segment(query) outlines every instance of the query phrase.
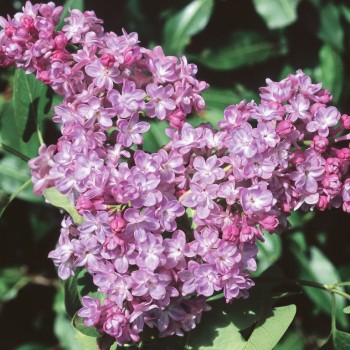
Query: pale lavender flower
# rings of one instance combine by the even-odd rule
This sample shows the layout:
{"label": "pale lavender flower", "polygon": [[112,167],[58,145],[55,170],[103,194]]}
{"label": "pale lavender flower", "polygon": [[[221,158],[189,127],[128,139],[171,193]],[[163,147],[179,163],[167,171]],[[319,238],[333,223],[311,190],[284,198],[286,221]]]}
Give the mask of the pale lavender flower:
{"label": "pale lavender flower", "polygon": [[152,83],[152,84],[147,85],[146,90],[149,97],[150,101],[146,103],[146,111],[148,116],[152,117],[156,117],[161,120],[165,119],[168,114],[176,108],[176,104],[171,98],[174,92],[174,89],[172,85],[166,85],[165,87],[161,86],[157,86],[157,85]]}
{"label": "pale lavender flower", "polygon": [[146,122],[139,122],[139,118],[137,112],[131,116],[132,117],[128,120],[119,119],[117,125],[120,131],[117,137],[117,141],[121,143],[126,147],[130,147],[133,144],[141,144],[143,141],[143,137],[139,134],[147,132],[150,128],[150,124]]}

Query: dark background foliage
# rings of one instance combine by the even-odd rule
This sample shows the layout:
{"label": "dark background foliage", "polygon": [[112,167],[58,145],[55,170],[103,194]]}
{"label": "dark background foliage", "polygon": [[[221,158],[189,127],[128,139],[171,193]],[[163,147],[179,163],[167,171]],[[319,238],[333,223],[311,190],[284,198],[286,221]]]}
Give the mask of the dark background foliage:
{"label": "dark background foliage", "polygon": [[[192,1],[135,0],[105,1],[85,0],[85,8],[94,11],[105,23],[106,30],[121,33],[121,27],[129,32],[137,30],[142,45],[150,48],[156,45],[164,46],[166,54],[184,54],[199,66],[198,76],[212,86],[205,94],[208,110],[198,117],[192,117],[192,123],[215,122],[221,118],[225,106],[236,103],[245,98],[258,100],[258,88],[264,85],[266,77],[276,81],[301,68],[316,81],[321,81],[334,95],[334,102],[343,113],[350,113],[350,68],[349,64],[350,44],[350,4],[344,0],[252,0],[242,1],[216,0],[212,10],[207,13],[208,24],[203,28],[195,23],[191,34],[174,39],[174,27],[180,26],[175,17]],[[52,263],[47,258],[48,252],[53,249],[58,238],[61,215],[57,209],[46,205],[42,199],[35,198],[29,191],[25,191],[8,206],[0,221],[0,350],[88,349],[93,342],[76,334],[65,313],[61,286]],[[325,283],[350,280],[350,217],[342,212],[334,210],[326,213],[295,214],[291,220],[293,229],[279,236],[266,236],[267,242],[260,247],[258,274],[272,265],[276,275]],[[319,349],[325,342],[330,332],[331,314],[330,301],[326,292],[313,288],[300,288],[291,282],[278,286],[279,305],[297,304],[297,314],[291,326],[275,349]],[[0,151],[0,188],[9,195],[29,177],[26,164]],[[12,97],[13,70],[0,70],[0,132],[6,118],[12,118],[6,106]],[[23,1],[1,0],[0,15],[13,14],[21,8]],[[349,317],[341,311],[345,304],[343,299],[338,299],[337,328],[349,332]],[[54,143],[57,132],[50,122],[52,110],[46,115],[44,139],[47,144]],[[208,313],[202,321],[215,331],[220,322],[215,313]],[[184,345],[170,345],[166,340],[158,343],[159,349],[176,349]],[[259,4],[270,8],[269,17],[258,14]],[[219,300],[212,305],[219,310],[223,306]],[[350,349],[350,345],[337,348]],[[288,6],[283,13],[283,4]],[[148,348],[157,348],[154,344]]]}

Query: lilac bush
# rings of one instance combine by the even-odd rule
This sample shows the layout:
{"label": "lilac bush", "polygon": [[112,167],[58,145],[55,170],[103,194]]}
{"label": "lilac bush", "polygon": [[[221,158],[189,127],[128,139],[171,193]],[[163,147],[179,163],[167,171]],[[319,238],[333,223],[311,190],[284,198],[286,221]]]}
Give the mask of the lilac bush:
{"label": "lilac bush", "polygon": [[[181,335],[195,327],[204,311],[211,309],[205,299],[222,291],[227,302],[249,295],[248,290],[254,285],[249,273],[256,270],[257,240],[263,241],[267,231],[280,233],[289,227],[287,219],[293,210],[325,210],[334,206],[350,213],[350,180],[348,176],[350,150],[346,142],[349,138],[350,116],[341,114],[331,103],[332,97],[321,83],[315,84],[300,70],[279,82],[267,80],[267,86],[260,88],[260,102],[246,101],[227,107],[217,129],[208,123],[193,127],[186,118],[193,112],[199,112],[206,107],[201,94],[209,85],[196,79],[197,68],[183,57],[166,56],[159,45],[152,50],[140,46],[137,33],[107,33],[93,11],[72,10],[61,32],[55,29],[63,9],[53,3],[33,5],[27,1],[22,13],[0,20],[0,66],[14,65],[34,75],[64,98],[63,103],[55,108],[54,122],[60,124],[61,136],[55,145],[39,147],[39,156],[29,161],[35,193],[42,196],[48,188],[54,188],[68,197],[80,215],[79,221],[69,216],[64,217],[57,247],[49,255],[58,269],[58,276],[65,281],[83,267],[90,274],[100,298],[85,295],[82,299],[82,307],[77,314],[85,324],[111,336],[120,344],[139,341],[145,326],[158,329],[160,336]],[[151,129],[150,118],[170,123],[165,132],[170,141],[155,153],[145,151],[143,135]]]}

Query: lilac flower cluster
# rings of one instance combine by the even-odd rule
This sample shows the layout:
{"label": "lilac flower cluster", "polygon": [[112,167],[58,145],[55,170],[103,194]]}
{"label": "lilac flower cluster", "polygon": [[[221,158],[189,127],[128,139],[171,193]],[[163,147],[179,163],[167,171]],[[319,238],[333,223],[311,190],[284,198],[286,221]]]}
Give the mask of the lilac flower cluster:
{"label": "lilac flower cluster", "polygon": [[[83,267],[91,276],[101,298],[84,296],[78,314],[86,324],[114,337],[119,344],[138,341],[145,326],[158,329],[161,336],[180,335],[194,328],[209,307],[204,300],[222,290],[227,301],[248,296],[248,290],[253,284],[248,272],[256,270],[257,240],[263,240],[264,231],[279,232],[288,226],[287,217],[296,209],[308,210],[340,207],[350,213],[350,181],[348,174],[350,151],[349,146],[339,147],[349,139],[350,118],[329,105],[331,94],[300,71],[279,82],[267,81],[267,86],[261,89],[261,103],[245,102],[227,107],[217,129],[208,124],[193,127],[185,121],[188,114],[205,108],[200,94],[208,85],[195,79],[196,66],[181,58],[165,56],[160,46],[150,50],[138,46],[137,33],[118,35],[104,32],[101,21],[90,11],[72,10],[62,31],[54,31],[63,9],[52,4],[31,5],[28,1],[22,12],[6,20],[1,17],[0,48],[0,64],[4,66],[13,64],[36,76],[64,97],[64,102],[55,108],[54,122],[61,124],[61,136],[56,145],[41,146],[38,157],[29,161],[36,194],[51,187],[68,196],[82,217],[81,225],[68,216],[63,220],[61,234],[56,249],[49,254],[57,267],[60,278],[67,279]],[[165,130],[171,141],[154,154],[143,150],[143,134],[150,129],[149,117],[169,121],[171,127]]]}

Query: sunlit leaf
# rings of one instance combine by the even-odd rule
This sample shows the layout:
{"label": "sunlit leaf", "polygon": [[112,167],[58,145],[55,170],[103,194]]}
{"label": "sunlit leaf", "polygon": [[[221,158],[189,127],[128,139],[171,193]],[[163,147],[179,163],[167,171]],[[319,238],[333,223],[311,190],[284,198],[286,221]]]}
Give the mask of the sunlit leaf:
{"label": "sunlit leaf", "polygon": [[73,219],[76,224],[80,224],[84,221],[83,220],[82,216],[78,213],[74,205],[72,205],[67,195],[64,195],[59,192],[56,188],[52,187],[45,190],[44,191],[44,195],[47,201],[51,204],[57,207],[64,209]]}
{"label": "sunlit leaf", "polygon": [[283,37],[278,40],[273,40],[258,32],[250,31],[241,32],[237,31],[233,35],[229,43],[225,46],[208,48],[198,55],[189,55],[192,59],[197,61],[203,65],[210,68],[221,71],[232,70],[242,67],[262,62],[272,57],[286,54],[287,50],[287,44]]}
{"label": "sunlit leaf", "polygon": [[350,306],[346,306],[343,310],[344,313],[346,314],[350,314]]}
{"label": "sunlit leaf", "polygon": [[85,335],[89,337],[93,337],[95,338],[100,336],[102,334],[98,332],[95,327],[88,327],[84,324],[84,320],[76,314],[73,318],[72,321],[72,325],[80,332]]}
{"label": "sunlit leaf", "polygon": [[300,331],[298,331],[294,329],[289,329],[274,348],[274,350],[286,350],[299,349],[303,349],[304,347],[304,341],[303,336]]}
{"label": "sunlit leaf", "polygon": [[168,54],[173,54],[178,55],[182,53],[184,49],[189,43],[192,36],[198,33],[203,29],[204,29],[208,22],[212,13],[214,2],[213,0],[194,0],[179,12],[169,18],[165,24],[164,33],[164,51]]}
{"label": "sunlit leaf", "polygon": [[296,21],[297,17],[297,7],[301,0],[253,0],[254,5],[256,10],[264,20],[269,29],[273,29],[285,27],[291,24]]}

